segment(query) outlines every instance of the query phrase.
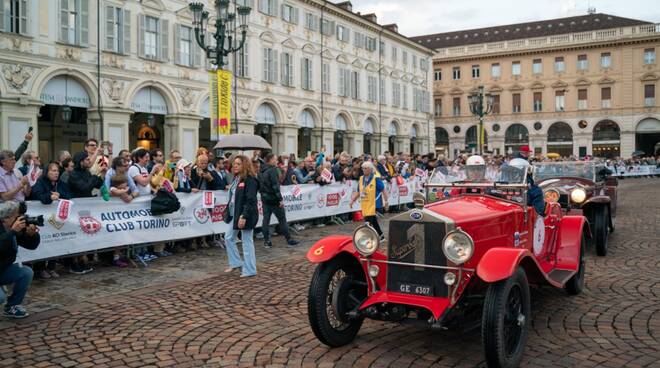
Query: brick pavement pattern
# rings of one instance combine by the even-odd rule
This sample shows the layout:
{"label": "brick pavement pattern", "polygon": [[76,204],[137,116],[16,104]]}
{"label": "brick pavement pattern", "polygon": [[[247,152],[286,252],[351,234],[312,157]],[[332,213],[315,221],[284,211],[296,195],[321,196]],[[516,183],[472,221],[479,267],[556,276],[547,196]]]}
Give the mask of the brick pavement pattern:
{"label": "brick pavement pattern", "polygon": [[[112,270],[97,272],[99,293],[85,292],[78,300],[74,297],[22,321],[1,321],[0,366],[33,367],[215,367],[219,366],[364,367],[467,367],[484,366],[479,332],[434,331],[366,320],[354,344],[332,350],[318,342],[309,328],[306,313],[307,290],[314,267],[304,259],[304,248],[260,262],[258,278],[239,279],[237,274],[219,274],[225,263],[223,252],[218,251],[210,275],[186,274],[183,280],[166,282],[161,278],[148,286],[126,282],[128,292],[119,293],[123,284],[122,278],[110,278]],[[593,248],[589,249],[585,293],[570,298],[563,291],[546,288],[532,290],[533,322],[522,365],[529,367],[657,367],[660,355],[660,181],[656,179],[632,179],[621,182],[616,232],[610,237],[610,252],[606,258],[596,257]],[[171,264],[187,261],[175,255],[168,263],[152,266],[152,270],[118,270],[133,281],[140,272],[153,272],[161,266],[168,275],[178,270]],[[37,285],[30,293],[47,304],[50,286]],[[323,228],[323,232],[341,231],[348,233],[355,225]],[[320,230],[303,232],[306,243],[318,237]],[[269,256],[260,248],[258,255],[262,261]],[[118,284],[104,292],[103,284]]]}

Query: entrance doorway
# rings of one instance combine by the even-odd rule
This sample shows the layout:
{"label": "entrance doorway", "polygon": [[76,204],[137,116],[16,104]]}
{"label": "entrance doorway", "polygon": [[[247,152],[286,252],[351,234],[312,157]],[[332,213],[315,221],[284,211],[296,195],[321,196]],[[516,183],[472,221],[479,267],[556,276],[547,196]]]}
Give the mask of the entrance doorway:
{"label": "entrance doorway", "polygon": [[660,121],[653,118],[648,118],[641,121],[636,128],[636,150],[643,151],[645,155],[656,155],[660,154]]}
{"label": "entrance doorway", "polygon": [[162,115],[140,113],[131,114],[131,122],[129,126],[130,146],[132,148],[142,147],[148,150],[152,150],[158,148],[163,148],[164,141],[162,132],[164,131],[164,116]]}

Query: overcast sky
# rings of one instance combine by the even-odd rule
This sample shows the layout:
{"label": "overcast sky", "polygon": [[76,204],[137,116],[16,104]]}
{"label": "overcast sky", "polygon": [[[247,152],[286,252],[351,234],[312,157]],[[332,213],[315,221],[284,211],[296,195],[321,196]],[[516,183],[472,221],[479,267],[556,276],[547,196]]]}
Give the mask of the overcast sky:
{"label": "overcast sky", "polygon": [[488,0],[352,0],[353,11],[359,11],[364,14],[376,12],[380,24],[397,23],[401,34],[408,36],[412,36],[501,25],[587,14],[588,6],[595,7],[597,12],[660,23],[660,7],[657,0],[502,0],[496,1]]}

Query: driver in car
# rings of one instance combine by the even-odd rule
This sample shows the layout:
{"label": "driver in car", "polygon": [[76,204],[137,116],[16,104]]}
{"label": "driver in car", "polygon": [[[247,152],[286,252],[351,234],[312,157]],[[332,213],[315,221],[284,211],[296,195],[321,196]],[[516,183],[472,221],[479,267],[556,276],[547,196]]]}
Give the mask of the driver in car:
{"label": "driver in car", "polygon": [[[545,216],[545,203],[543,191],[539,186],[535,184],[530,173],[527,177],[527,182],[528,186],[527,197],[528,204],[533,206],[536,212],[541,216]],[[508,172],[515,173],[520,173],[522,176],[526,170],[531,167],[530,163],[524,159],[516,158],[511,160],[508,164],[509,168],[514,168],[519,170],[507,170]],[[509,180],[509,182],[516,182],[516,180]],[[522,177],[521,176],[517,182],[521,181]]]}

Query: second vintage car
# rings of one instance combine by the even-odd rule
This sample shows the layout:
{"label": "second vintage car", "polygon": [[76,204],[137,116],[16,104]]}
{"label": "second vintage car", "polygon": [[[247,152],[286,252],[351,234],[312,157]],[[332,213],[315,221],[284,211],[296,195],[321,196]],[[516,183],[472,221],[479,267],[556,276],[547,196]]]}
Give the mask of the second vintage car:
{"label": "second vintage car", "polygon": [[514,367],[520,364],[532,320],[530,284],[564,288],[569,295],[579,294],[584,287],[585,267],[584,257],[586,240],[589,234],[588,224],[583,216],[566,216],[557,203],[548,203],[542,217],[528,202],[528,166],[507,165],[502,168],[474,165],[436,169],[425,186],[446,194],[436,203],[424,204],[423,197],[416,202],[419,207],[391,218],[386,249],[381,249],[377,233],[368,225],[359,226],[352,236],[330,236],[319,241],[308,251],[307,258],[318,265],[311,281],[308,298],[308,314],[311,328],[319,340],[332,348],[351,343],[356,337],[365,318],[400,323],[412,323],[438,329],[480,327],[486,361],[489,367]]}
{"label": "second vintage car", "polygon": [[535,163],[534,178],[537,184],[543,189],[546,200],[559,203],[565,212],[574,215],[584,215],[590,224],[597,255],[606,256],[608,249],[608,235],[615,230],[613,220],[616,215],[617,203],[617,191],[618,181],[603,164],[591,161],[567,161],[565,162],[551,162]]}

